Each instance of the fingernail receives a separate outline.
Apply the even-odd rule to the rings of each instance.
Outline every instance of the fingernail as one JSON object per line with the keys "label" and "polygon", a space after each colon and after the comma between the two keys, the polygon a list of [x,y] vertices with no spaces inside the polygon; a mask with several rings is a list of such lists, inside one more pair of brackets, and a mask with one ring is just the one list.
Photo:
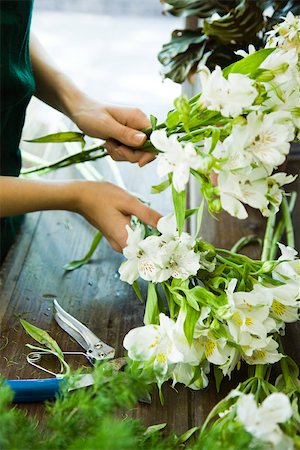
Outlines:
{"label": "fingernail", "polygon": [[143,143],[146,137],[147,136],[143,133],[136,133],[134,136],[135,141],[139,143]]}

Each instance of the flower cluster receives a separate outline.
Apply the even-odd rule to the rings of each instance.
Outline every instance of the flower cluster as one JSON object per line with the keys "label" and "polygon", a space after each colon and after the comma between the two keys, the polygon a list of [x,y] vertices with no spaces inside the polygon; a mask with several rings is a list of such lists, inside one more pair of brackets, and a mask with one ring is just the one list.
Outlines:
{"label": "flower cluster", "polygon": [[[229,252],[227,257],[223,256],[201,240],[193,241],[188,233],[176,234],[174,217],[168,216],[160,220],[158,227],[163,235],[148,237],[140,242],[136,240],[136,233],[140,233],[140,227],[133,231],[129,230],[128,246],[123,252],[131,258],[122,265],[120,269],[122,279],[132,283],[138,276],[154,283],[160,283],[165,293],[171,318],[165,314],[165,307],[159,303],[157,294],[146,302],[151,304],[151,317],[145,317],[146,326],[131,330],[123,341],[131,359],[140,363],[141,368],[152,368],[156,381],[160,384],[171,377],[174,383],[180,382],[194,389],[200,389],[208,385],[207,375],[210,364],[218,366],[222,373],[229,376],[242,359],[251,365],[273,363],[279,361],[282,356],[278,349],[278,343],[274,337],[276,333],[284,331],[285,323],[297,321],[299,317],[300,279],[300,260],[296,258],[294,249],[279,244],[282,254],[277,261],[253,261],[246,257]],[[248,276],[241,276],[242,267],[247,266]],[[176,262],[176,269],[170,266],[170,261]],[[154,292],[158,285],[152,285]],[[153,268],[145,270],[145,266]]]}
{"label": "flower cluster", "polygon": [[174,214],[170,214],[160,219],[157,225],[157,229],[160,234],[159,236],[154,235],[144,238],[145,234],[144,225],[138,224],[133,231],[128,225],[127,229],[128,233],[127,245],[123,251],[124,255],[128,260],[121,265],[119,269],[121,280],[131,284],[140,277],[147,281],[151,281],[156,283],[168,280],[170,277],[185,280],[192,275],[196,275],[200,267],[206,264],[205,255],[199,255],[194,252],[195,241],[189,234],[184,232],[179,236],[176,226],[176,220]]}
{"label": "flower cluster", "polygon": [[[259,209],[264,216],[269,216],[271,210],[278,210],[282,195],[282,186],[293,181],[293,177],[280,172],[273,176],[273,171],[283,164],[290,149],[290,143],[299,135],[300,125],[300,69],[299,56],[300,50],[299,25],[300,19],[289,13],[284,21],[270,32],[265,49],[255,52],[252,48],[249,55],[243,53],[243,59],[223,70],[218,67],[211,73],[206,67],[200,72],[202,92],[188,102],[183,98],[175,103],[176,110],[170,112],[165,124],[152,132],[150,139],[154,147],[160,151],[158,158],[158,173],[160,177],[168,176],[177,192],[184,191],[191,172],[200,181],[201,189],[211,211],[217,212],[222,208],[233,216],[243,219],[247,217],[246,205]],[[213,187],[211,181],[212,172],[218,175],[218,187]]]}
{"label": "flower cluster", "polygon": [[279,425],[288,421],[293,416],[293,411],[288,397],[282,393],[272,393],[258,406],[254,398],[253,394],[243,395],[240,396],[237,402],[237,418],[247,431],[259,440],[273,444],[273,448],[291,450],[294,448],[292,439],[289,436],[285,435]]}

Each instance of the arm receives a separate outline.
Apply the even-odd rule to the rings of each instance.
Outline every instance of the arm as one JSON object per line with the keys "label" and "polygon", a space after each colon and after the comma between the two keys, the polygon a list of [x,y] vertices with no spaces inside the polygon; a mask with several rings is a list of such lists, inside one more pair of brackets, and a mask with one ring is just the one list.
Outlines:
{"label": "arm", "polygon": [[110,183],[103,182],[75,181],[55,181],[33,180],[4,176],[0,176],[0,217],[42,210],[65,210],[79,213],[98,229],[100,229],[111,245],[118,252],[126,245],[127,233],[124,226],[130,223],[130,215],[138,216],[143,222],[155,227],[160,216],[157,212],[146,206],[124,190]]}
{"label": "arm", "polygon": [[138,162],[141,167],[154,159],[154,155],[150,153],[139,152],[135,152],[127,147],[136,147],[142,145],[146,139],[146,135],[140,132],[140,130],[149,126],[149,121],[141,110],[134,108],[124,108],[105,105],[97,102],[91,99],[78,89],[74,83],[54,65],[49,57],[35,36],[31,35],[30,42],[30,50],[32,65],[36,83],[36,96],[41,100],[68,116],[84,133],[90,136],[103,139],[107,139],[106,147],[111,156],[116,160],[126,160],[132,162]]}

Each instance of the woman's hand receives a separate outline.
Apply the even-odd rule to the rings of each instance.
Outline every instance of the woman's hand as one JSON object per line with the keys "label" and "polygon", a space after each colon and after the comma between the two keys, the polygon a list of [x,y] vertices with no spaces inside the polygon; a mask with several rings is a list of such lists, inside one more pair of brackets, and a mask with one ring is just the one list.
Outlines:
{"label": "woman's hand", "polygon": [[76,85],[64,74],[57,68],[34,35],[31,34],[30,43],[30,55],[36,83],[36,90],[35,95],[41,100],[70,117],[81,130],[86,134],[90,136],[107,140],[107,149],[112,158],[118,161],[123,161],[138,162],[141,167],[155,158],[153,153],[147,153],[140,151],[134,151],[127,147],[137,147],[143,144],[146,139],[146,135],[140,131],[150,125],[149,121],[143,112],[135,108],[118,107],[103,105],[91,99],[78,89]]}
{"label": "woman's hand", "polygon": [[90,136],[107,140],[105,145],[111,157],[117,161],[128,161],[134,163],[138,163],[141,167],[154,159],[155,155],[152,153],[140,151],[135,151],[127,147],[137,147],[143,145],[147,138],[145,134],[139,130],[149,127],[150,123],[145,114],[140,110],[136,108],[128,108],[102,105],[85,97],[82,101],[82,98],[72,114],[71,118],[84,133]]}
{"label": "woman's hand", "polygon": [[135,215],[145,223],[151,226],[155,227],[161,215],[141,202],[126,191],[108,182],[94,182],[78,180],[70,181],[35,180],[4,176],[0,176],[0,217],[22,214],[30,212],[46,210],[64,210],[79,213],[93,225],[101,231],[115,250],[120,251],[126,246],[127,234],[125,226],[130,223],[131,215]]}
{"label": "woman's hand", "polygon": [[77,205],[75,211],[79,213],[88,220],[91,224],[100,229],[114,250],[121,251],[126,246],[127,234],[125,226],[130,223],[131,215],[137,216],[143,222],[155,228],[161,216],[159,213],[145,205],[136,198],[124,190],[108,182],[94,182],[78,181],[77,186],[78,191],[77,198]]}

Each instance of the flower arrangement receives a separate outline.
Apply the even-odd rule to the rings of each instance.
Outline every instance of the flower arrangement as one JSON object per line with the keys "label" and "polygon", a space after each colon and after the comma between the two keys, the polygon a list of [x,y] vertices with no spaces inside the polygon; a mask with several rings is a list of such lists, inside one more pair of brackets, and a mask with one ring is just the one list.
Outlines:
{"label": "flower arrangement", "polygon": [[[224,376],[229,376],[243,361],[249,365],[250,378],[242,383],[213,409],[201,429],[195,449],[219,448],[242,433],[238,448],[243,448],[251,442],[252,448],[292,449],[295,443],[299,446],[296,435],[299,424],[299,368],[285,353],[280,339],[286,324],[299,320],[300,278],[300,261],[296,256],[291,215],[296,196],[284,194],[283,186],[296,178],[276,169],[285,162],[292,141],[300,138],[300,61],[300,18],[290,13],[269,32],[265,48],[257,51],[250,45],[247,55],[244,50],[237,53],[243,58],[224,69],[217,67],[211,72],[206,66],[201,69],[202,92],[189,100],[183,96],[175,100],[175,107],[161,124],[151,115],[152,127],[147,130],[148,139],[140,150],[157,151],[157,172],[164,180],[152,188],[152,192],[159,193],[171,186],[174,212],[161,219],[154,231],[133,218],[124,252],[125,260],[119,270],[121,279],[132,285],[140,299],[139,277],[149,283],[143,326],[129,331],[124,340],[131,369],[157,384],[160,390],[163,383],[169,379],[193,389],[202,389],[208,385],[208,374],[212,367],[218,388]],[[212,215],[224,210],[238,219],[246,219],[248,206],[255,208],[268,218],[261,260],[254,260],[237,252],[245,241],[230,250],[216,248],[199,237],[205,203]],[[79,152],[52,165],[28,171],[44,172],[87,160],[93,160],[108,155],[102,145]],[[198,181],[203,200],[200,206],[192,210],[185,210],[186,186],[191,175]],[[80,141],[84,145],[82,133],[68,132],[40,138],[36,142]],[[195,237],[184,231],[185,220],[193,214],[197,214],[197,229]],[[274,381],[270,379],[272,363],[280,363],[281,375]],[[100,239],[98,234],[88,255],[92,254]],[[285,230],[288,246],[279,243]],[[276,227],[276,215],[281,207],[282,217]],[[282,254],[276,259],[277,246]],[[77,261],[73,269],[81,265],[83,261]]]}
{"label": "flower arrangement", "polygon": [[[133,230],[128,228],[128,239],[124,254],[127,259],[119,269],[122,280],[135,285],[139,277],[148,281],[148,295],[144,320],[145,326],[130,331],[123,342],[129,356],[143,370],[153,369],[158,386],[171,377],[174,384],[180,382],[194,389],[207,387],[209,367],[212,363],[218,377],[229,374],[243,360],[250,365],[275,363],[282,358],[276,336],[284,331],[285,324],[299,319],[300,280],[299,263],[291,241],[291,247],[280,244],[281,256],[276,260],[267,260],[277,252],[270,244],[272,224],[283,198],[282,186],[295,178],[283,172],[273,173],[285,160],[291,142],[298,136],[300,124],[300,110],[296,100],[300,98],[299,69],[300,20],[289,13],[284,21],[270,32],[266,48],[257,52],[250,48],[250,54],[223,71],[218,67],[211,73],[204,67],[202,71],[202,92],[189,101],[183,96],[175,102],[176,109],[170,112],[165,123],[157,126],[154,119],[150,142],[158,151],[158,174],[168,178],[154,189],[159,192],[171,185],[175,213],[160,219],[157,228],[159,235],[146,236],[143,224],[136,224]],[[216,213],[223,209],[239,219],[247,218],[246,204],[258,209],[270,218],[261,261],[255,261],[243,255],[214,247],[201,239],[194,238],[182,230],[186,216],[185,205],[185,189],[191,173],[199,182],[201,191],[210,211]],[[199,229],[203,210],[203,202],[198,209]],[[219,177],[217,187],[212,182],[213,172]],[[285,211],[289,206],[284,198]]]}

